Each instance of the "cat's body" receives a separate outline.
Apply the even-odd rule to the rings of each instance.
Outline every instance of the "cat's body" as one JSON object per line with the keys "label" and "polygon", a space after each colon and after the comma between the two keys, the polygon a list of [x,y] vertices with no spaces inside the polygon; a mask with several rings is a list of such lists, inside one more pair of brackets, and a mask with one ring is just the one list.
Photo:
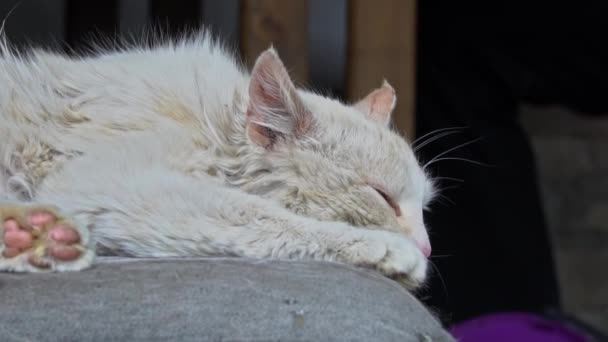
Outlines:
{"label": "cat's body", "polygon": [[[77,60],[36,51],[27,57],[19,57],[4,48],[0,63],[0,187],[0,219],[4,222],[0,244],[0,271],[80,270],[90,265],[97,249],[137,257],[176,257],[226,255],[260,258],[293,258],[341,261],[357,265],[373,266],[388,275],[406,277],[409,284],[419,285],[424,278],[429,247],[421,213],[433,190],[408,145],[386,127],[395,101],[393,89],[385,84],[353,107],[293,87],[277,55],[271,49],[260,56],[251,75],[244,72],[232,58],[203,35],[190,40],[149,49],[129,49]],[[43,212],[49,215],[44,222],[36,227],[31,218]],[[63,234],[79,233],[74,238],[53,238],[53,228]]]}

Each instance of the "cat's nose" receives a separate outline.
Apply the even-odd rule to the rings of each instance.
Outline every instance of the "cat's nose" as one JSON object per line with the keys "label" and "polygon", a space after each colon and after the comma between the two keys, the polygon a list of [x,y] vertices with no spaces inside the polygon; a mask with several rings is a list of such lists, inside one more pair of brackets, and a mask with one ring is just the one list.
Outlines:
{"label": "cat's nose", "polygon": [[417,245],[424,255],[425,257],[429,258],[432,252],[430,240],[425,228],[424,227],[422,228],[414,231],[413,238]]}

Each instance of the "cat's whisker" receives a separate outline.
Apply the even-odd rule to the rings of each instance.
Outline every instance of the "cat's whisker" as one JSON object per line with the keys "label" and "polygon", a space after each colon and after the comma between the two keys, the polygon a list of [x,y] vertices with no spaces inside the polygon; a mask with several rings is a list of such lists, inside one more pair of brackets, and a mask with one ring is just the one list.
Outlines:
{"label": "cat's whisker", "polygon": [[442,161],[451,160],[455,160],[467,162],[481,166],[490,167],[492,166],[490,165],[465,158],[449,157],[444,157],[446,158],[441,158],[434,160],[431,162],[427,163],[424,167],[426,167],[434,163]]}
{"label": "cat's whisker", "polygon": [[434,177],[433,180],[449,180],[464,183],[465,181],[461,179],[449,177]]}
{"label": "cat's whisker", "polygon": [[481,140],[481,138],[477,138],[449,149],[439,154],[432,159],[423,166],[423,169],[434,162],[434,161],[447,154],[451,152],[464,147],[472,144],[480,140]]}
{"label": "cat's whisker", "polygon": [[451,134],[459,133],[459,131],[447,131],[449,132],[444,132],[440,134],[438,134],[424,141],[419,145],[413,147],[413,151],[415,152],[427,145],[433,142],[446,136],[453,135]]}
{"label": "cat's whisker", "polygon": [[421,142],[427,137],[431,137],[436,134],[440,132],[454,130],[458,130],[468,128],[465,126],[461,126],[463,127],[451,127],[434,130],[425,134],[420,137],[416,138],[412,143],[412,146],[415,146],[416,143]]}
{"label": "cat's whisker", "polygon": [[[439,193],[435,196],[438,196],[438,199],[443,199],[447,201],[451,204],[455,206],[457,204],[452,200],[450,199],[446,196],[442,194]],[[447,189],[442,189],[440,190],[445,190],[450,188],[445,188]]]}
{"label": "cat's whisker", "polygon": [[450,297],[449,296],[446,284],[440,272],[438,267],[429,259],[428,262],[434,270],[438,276],[442,285],[443,290],[446,298]]}
{"label": "cat's whisker", "polygon": [[440,188],[436,191],[438,192],[442,192],[447,190],[454,189],[460,187],[457,185],[453,185],[455,186],[451,186],[443,188]]}
{"label": "cat's whisker", "polygon": [[430,258],[441,258],[450,257],[454,257],[454,255],[431,255]]}

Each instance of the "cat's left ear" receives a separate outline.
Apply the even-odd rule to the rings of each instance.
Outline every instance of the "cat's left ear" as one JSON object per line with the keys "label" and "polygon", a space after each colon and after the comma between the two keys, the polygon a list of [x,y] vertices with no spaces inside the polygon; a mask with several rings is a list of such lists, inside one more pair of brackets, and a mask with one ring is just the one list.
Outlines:
{"label": "cat's left ear", "polygon": [[382,86],[374,90],[361,100],[354,105],[354,108],[361,112],[370,119],[388,126],[390,122],[392,112],[395,107],[397,97],[394,88],[384,79]]}
{"label": "cat's left ear", "polygon": [[247,133],[252,142],[270,149],[278,139],[289,140],[293,141],[306,135],[313,126],[313,116],[304,104],[278,55],[274,49],[270,48],[262,53],[258,58],[252,70],[249,88],[249,102],[247,112]]}

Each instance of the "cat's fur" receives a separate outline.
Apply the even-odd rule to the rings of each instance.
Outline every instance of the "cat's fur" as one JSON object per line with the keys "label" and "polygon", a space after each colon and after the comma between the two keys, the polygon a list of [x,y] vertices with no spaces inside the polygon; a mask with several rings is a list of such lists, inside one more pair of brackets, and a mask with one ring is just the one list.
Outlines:
{"label": "cat's fur", "polygon": [[[228,53],[204,33],[176,43],[166,43],[150,48],[135,47],[99,53],[94,57],[72,58],[37,50],[21,56],[3,44],[0,67],[0,195],[5,201],[0,210],[53,206],[76,226],[86,251],[75,261],[48,260],[51,270],[66,271],[88,268],[97,249],[136,257],[240,256],[244,257],[330,260],[373,267],[387,275],[405,278],[408,285],[417,286],[425,279],[427,261],[420,249],[431,252],[421,213],[433,194],[433,188],[407,143],[387,125],[396,99],[388,82],[356,104],[349,105],[294,87],[275,51],[269,48],[258,59],[251,74],[246,73]],[[13,258],[0,257],[0,270],[41,271],[21,256]],[[394,198],[393,208],[372,186]]]}

